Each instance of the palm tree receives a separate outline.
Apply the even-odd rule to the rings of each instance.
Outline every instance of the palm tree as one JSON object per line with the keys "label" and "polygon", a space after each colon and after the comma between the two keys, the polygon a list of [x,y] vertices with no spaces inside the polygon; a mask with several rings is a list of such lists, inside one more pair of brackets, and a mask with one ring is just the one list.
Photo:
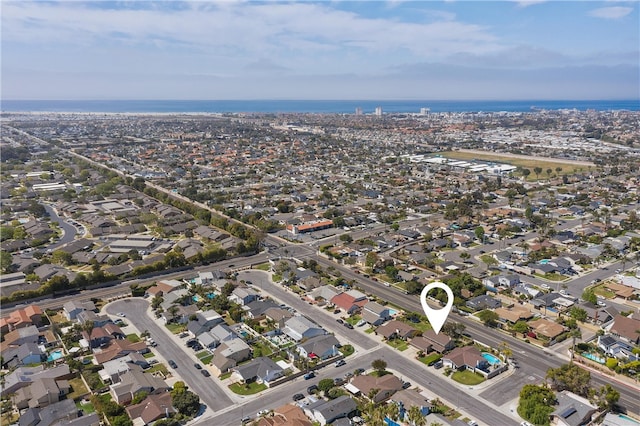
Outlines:
{"label": "palm tree", "polygon": [[414,426],[426,426],[427,422],[421,411],[420,407],[414,405],[409,408],[407,416],[407,420]]}
{"label": "palm tree", "polygon": [[570,362],[572,362],[574,357],[575,351],[575,344],[576,338],[581,338],[581,330],[578,328],[571,330],[569,336],[572,337],[572,351],[571,355]]}
{"label": "palm tree", "polygon": [[385,410],[386,414],[387,417],[392,420],[397,420],[399,416],[400,412],[398,404],[394,402],[389,402],[391,403],[386,404]]}
{"label": "palm tree", "polygon": [[178,312],[179,308],[175,305],[171,305],[167,310],[167,312],[170,316],[170,318],[169,322],[172,322],[175,318],[175,317]]}

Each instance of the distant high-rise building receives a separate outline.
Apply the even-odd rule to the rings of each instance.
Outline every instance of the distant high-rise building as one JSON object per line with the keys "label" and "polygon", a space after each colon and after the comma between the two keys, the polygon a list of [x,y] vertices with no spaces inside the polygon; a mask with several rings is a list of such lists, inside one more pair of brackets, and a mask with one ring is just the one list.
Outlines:
{"label": "distant high-rise building", "polygon": [[420,109],[420,115],[428,115],[430,112],[430,108],[424,108],[424,107]]}
{"label": "distant high-rise building", "polygon": [[378,116],[382,116],[383,112],[382,107],[376,107],[375,110],[375,115]]}
{"label": "distant high-rise building", "polygon": [[355,110],[355,115],[361,115],[363,114],[362,109],[361,107],[356,107]]}

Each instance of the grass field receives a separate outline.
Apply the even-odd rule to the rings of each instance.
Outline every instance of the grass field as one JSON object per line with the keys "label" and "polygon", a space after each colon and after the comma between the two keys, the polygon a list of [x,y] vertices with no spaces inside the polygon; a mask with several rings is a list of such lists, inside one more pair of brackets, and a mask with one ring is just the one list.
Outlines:
{"label": "grass field", "polygon": [[452,379],[462,384],[469,385],[476,385],[485,381],[484,377],[477,373],[466,370],[462,371],[457,371],[452,374]]}
{"label": "grass field", "polygon": [[[533,170],[536,166],[542,168],[542,173],[537,177],[541,179],[547,179],[549,175],[545,174],[547,169],[553,169],[552,175],[564,175],[573,174],[579,171],[586,171],[590,167],[588,164],[557,159],[551,159],[535,157],[523,157],[506,154],[486,152],[448,151],[441,153],[443,157],[461,160],[480,160],[491,161],[508,164],[518,167],[527,168],[532,171],[527,180],[536,180],[537,178]],[[560,172],[556,172],[557,167],[563,168]],[[590,166],[595,168],[595,165]]]}
{"label": "grass field", "polygon": [[241,395],[252,395],[267,389],[267,386],[264,384],[259,384],[254,382],[249,384],[244,385],[240,383],[236,383],[229,385],[229,389],[235,393]]}

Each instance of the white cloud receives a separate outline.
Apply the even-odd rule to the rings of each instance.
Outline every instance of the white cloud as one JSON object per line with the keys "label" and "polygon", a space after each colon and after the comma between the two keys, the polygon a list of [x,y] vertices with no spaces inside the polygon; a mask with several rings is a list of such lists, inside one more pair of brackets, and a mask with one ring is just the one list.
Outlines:
{"label": "white cloud", "polygon": [[625,17],[633,11],[633,7],[614,6],[609,7],[605,7],[591,10],[589,13],[590,16],[599,18],[608,19],[619,19]]}
{"label": "white cloud", "polygon": [[523,8],[538,4],[544,3],[548,1],[549,0],[512,0],[515,1],[518,5],[518,6]]}

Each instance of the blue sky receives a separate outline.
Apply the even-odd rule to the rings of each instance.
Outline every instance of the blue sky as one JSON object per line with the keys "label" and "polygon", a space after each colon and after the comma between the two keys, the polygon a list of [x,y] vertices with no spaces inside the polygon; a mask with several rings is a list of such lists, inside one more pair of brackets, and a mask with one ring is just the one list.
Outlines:
{"label": "blue sky", "polygon": [[253,2],[228,0],[215,2],[123,1],[109,2],[1,1],[1,62],[3,99],[421,99],[429,100],[598,99],[640,99],[640,2],[612,1],[404,1]]}

